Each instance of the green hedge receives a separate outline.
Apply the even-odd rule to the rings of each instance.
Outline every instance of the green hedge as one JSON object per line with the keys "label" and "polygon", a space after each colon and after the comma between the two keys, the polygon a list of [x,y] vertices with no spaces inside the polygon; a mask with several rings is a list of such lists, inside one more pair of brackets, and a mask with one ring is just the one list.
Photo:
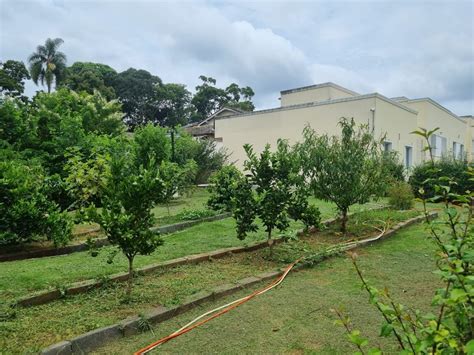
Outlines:
{"label": "green hedge", "polygon": [[[467,173],[468,166],[474,167],[474,165],[464,160],[456,160],[452,158],[444,157],[433,164],[429,162],[423,164],[415,167],[410,177],[409,182],[412,187],[414,194],[418,197],[432,198],[435,194],[434,186],[441,183],[440,182],[439,178],[444,177],[452,178],[455,183],[451,188],[453,193],[463,194],[467,191],[474,191],[474,182],[469,180],[469,177]],[[419,189],[424,188],[424,196],[420,196]]]}

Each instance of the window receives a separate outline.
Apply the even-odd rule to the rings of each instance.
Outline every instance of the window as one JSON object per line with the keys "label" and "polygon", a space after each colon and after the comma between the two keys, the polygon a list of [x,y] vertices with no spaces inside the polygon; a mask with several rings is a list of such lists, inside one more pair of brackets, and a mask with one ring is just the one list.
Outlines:
{"label": "window", "polygon": [[453,157],[456,159],[462,159],[464,155],[464,145],[456,142],[453,142]]}
{"label": "window", "polygon": [[384,152],[390,152],[392,149],[392,143],[390,142],[385,141],[383,144],[384,150]]}
{"label": "window", "polygon": [[413,150],[412,147],[408,146],[406,146],[405,149],[405,166],[406,168],[410,168],[412,165],[413,157],[412,159],[412,154]]}
{"label": "window", "polygon": [[432,148],[433,156],[438,157],[440,157],[447,152],[447,138],[437,135],[433,134],[431,137],[431,141],[430,143]]}

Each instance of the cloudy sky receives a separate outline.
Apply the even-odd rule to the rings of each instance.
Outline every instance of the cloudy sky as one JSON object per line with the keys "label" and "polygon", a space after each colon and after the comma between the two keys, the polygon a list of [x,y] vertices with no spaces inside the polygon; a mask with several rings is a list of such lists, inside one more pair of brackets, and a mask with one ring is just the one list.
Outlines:
{"label": "cloudy sky", "polygon": [[[330,81],[361,93],[378,92],[386,96],[431,97],[459,115],[474,114],[474,1],[419,1],[415,0],[397,1],[200,1],[104,0],[100,1],[48,0],[0,0],[0,60],[13,59],[26,61],[29,54],[47,38],[62,37],[65,42],[61,50],[67,54],[69,64],[79,60],[105,63],[120,71],[132,67],[145,69],[169,82],[184,83],[193,91],[201,74],[214,77],[222,87],[232,82],[251,86],[256,93],[255,100],[258,109],[278,106],[279,90]],[[35,87],[29,84],[28,91],[34,93]]]}

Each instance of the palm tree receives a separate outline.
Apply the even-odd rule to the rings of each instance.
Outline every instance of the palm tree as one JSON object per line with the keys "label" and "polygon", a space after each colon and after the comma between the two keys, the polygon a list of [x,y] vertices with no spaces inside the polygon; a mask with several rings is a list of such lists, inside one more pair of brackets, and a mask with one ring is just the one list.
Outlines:
{"label": "palm tree", "polygon": [[45,81],[50,94],[53,80],[55,80],[56,85],[62,80],[66,65],[66,55],[56,49],[64,42],[61,38],[52,39],[48,38],[45,43],[45,45],[38,45],[36,52],[32,53],[28,59],[30,66],[30,73],[34,83],[38,85],[39,80],[43,86]]}

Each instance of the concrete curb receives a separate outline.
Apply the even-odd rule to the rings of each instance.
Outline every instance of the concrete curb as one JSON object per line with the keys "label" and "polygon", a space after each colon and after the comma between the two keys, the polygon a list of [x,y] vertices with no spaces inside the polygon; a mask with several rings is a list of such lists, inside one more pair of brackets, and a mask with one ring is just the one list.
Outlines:
{"label": "concrete curb", "polygon": [[[116,324],[94,330],[71,339],[54,344],[44,349],[41,354],[45,355],[62,354],[80,354],[94,350],[103,345],[111,341],[138,333],[142,330],[140,324],[144,322],[150,324],[163,322],[187,311],[192,309],[205,302],[211,300],[215,300],[234,293],[240,290],[248,288],[258,283],[275,278],[283,273],[283,269],[264,273],[239,280],[233,284],[222,285],[215,288],[210,292],[203,291],[195,294],[186,299],[183,304],[172,308],[168,308],[161,306],[154,309],[141,318],[137,316],[127,318]],[[386,232],[381,240],[385,239],[402,229],[425,219],[425,215],[421,215],[397,224]],[[348,249],[354,249],[363,245],[372,243],[370,242],[354,246]],[[430,218],[437,218],[437,213],[430,213]],[[306,266],[300,265],[295,268],[299,271]]]}
{"label": "concrete curb", "polygon": [[[0,262],[12,261],[53,256],[63,255],[88,250],[89,246],[85,243],[84,243],[55,248],[51,248],[22,252],[9,253],[0,255]],[[151,230],[159,232],[161,234],[168,234],[189,228],[204,222],[211,222],[227,218],[231,216],[231,213],[224,213],[213,216],[203,218],[196,220],[186,221],[174,224],[157,227],[152,227]],[[94,240],[94,247],[101,247],[109,244],[108,239],[106,238],[98,238]],[[99,231],[98,228],[85,233],[77,234],[80,235],[88,234]]]}
{"label": "concrete curb", "polygon": [[[62,290],[49,290],[41,291],[35,294],[19,298],[16,302],[17,306],[27,307],[45,304],[64,297],[68,295],[73,295],[87,292],[101,286],[106,282],[122,282],[128,280],[128,273],[123,272],[110,275],[106,280],[98,281],[94,279],[90,279],[74,283]],[[254,251],[268,247],[267,241],[263,241],[243,247],[233,247],[215,250],[214,251],[186,256],[154,264],[148,265],[144,267],[136,269],[136,273],[143,275],[153,272],[159,269],[165,269],[187,264],[195,264],[213,259],[218,259],[228,256],[228,255]],[[322,225],[327,227],[339,221],[336,217],[322,222]],[[287,239],[283,237],[281,238],[273,239],[274,244],[282,243]],[[297,235],[303,234],[305,230],[298,230]],[[315,231],[315,228],[310,228],[310,231]]]}

